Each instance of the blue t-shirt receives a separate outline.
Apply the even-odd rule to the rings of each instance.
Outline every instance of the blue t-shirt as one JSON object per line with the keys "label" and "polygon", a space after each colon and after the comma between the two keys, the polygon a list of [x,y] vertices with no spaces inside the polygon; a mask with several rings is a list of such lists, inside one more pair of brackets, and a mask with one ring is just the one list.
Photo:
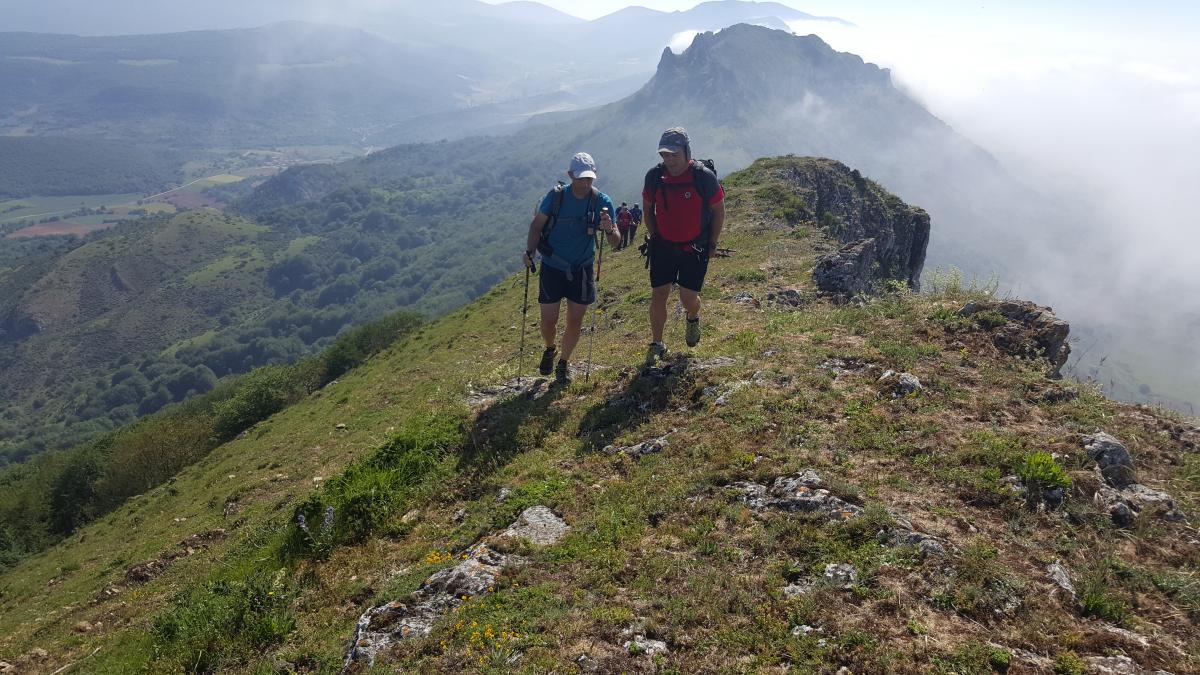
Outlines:
{"label": "blue t-shirt", "polygon": [[[563,200],[556,223],[550,233],[548,242],[555,254],[553,258],[544,257],[542,263],[566,272],[566,265],[577,268],[591,264],[594,258],[594,238],[587,233],[588,225],[586,218],[588,203],[591,197],[590,192],[581,199],[576,199],[569,185],[563,187]],[[595,205],[594,224],[590,226],[599,231],[600,210],[605,207],[609,209],[610,219],[614,217],[615,209],[611,200],[604,192],[599,192]],[[541,213],[549,216],[555,191],[551,190],[543,199],[539,207]]]}

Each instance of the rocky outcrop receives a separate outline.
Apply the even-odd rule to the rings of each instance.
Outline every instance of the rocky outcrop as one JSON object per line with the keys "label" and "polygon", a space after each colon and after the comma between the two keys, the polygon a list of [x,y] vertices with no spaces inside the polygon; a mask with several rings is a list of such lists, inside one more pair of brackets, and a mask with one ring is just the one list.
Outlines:
{"label": "rocky outcrop", "polygon": [[825,159],[795,158],[782,171],[781,179],[791,188],[790,206],[799,219],[814,222],[843,245],[841,249],[820,259],[814,271],[814,277],[821,291],[847,295],[877,291],[889,280],[901,282],[914,289],[918,288],[930,235],[930,218],[924,210],[909,205],[840,162]]}
{"label": "rocky outcrop", "polygon": [[819,289],[826,292],[844,295],[856,295],[870,292],[876,284],[876,248],[874,239],[865,239],[844,246],[834,253],[828,254],[818,259],[813,271],[813,276]]}
{"label": "rocky outcrop", "polygon": [[[526,560],[518,556],[503,553],[480,541],[462,553],[457,564],[434,573],[413,593],[404,600],[393,601],[368,609],[357,621],[354,635],[346,652],[342,672],[360,672],[364,666],[373,666],[378,655],[403,641],[429,635],[439,619],[469,599],[494,592],[497,578],[506,567],[523,564]],[[546,546],[556,543],[568,532],[569,526],[544,505],[527,508],[506,530],[499,533],[497,537],[527,540],[535,545]]]}
{"label": "rocky outcrop", "polygon": [[1094,489],[1093,502],[1098,508],[1108,513],[1114,525],[1121,527],[1130,527],[1141,513],[1151,513],[1164,520],[1178,522],[1186,520],[1169,494],[1138,483],[1132,457],[1123,443],[1104,431],[1083,438],[1083,446],[1091,460],[1096,462],[1095,470],[1102,482]]}
{"label": "rocky outcrop", "polygon": [[1097,463],[1097,467],[1105,480],[1112,486],[1118,488],[1123,488],[1138,482],[1132,458],[1124,444],[1114,437],[1104,432],[1100,432],[1092,436],[1085,437],[1083,442],[1089,458]]}
{"label": "rocky outcrop", "polygon": [[997,300],[981,302],[970,302],[958,311],[959,316],[970,317],[986,312],[998,314],[1006,320],[1005,324],[992,329],[994,344],[1004,352],[1027,358],[1043,356],[1050,361],[1052,367],[1048,375],[1055,378],[1061,377],[1061,367],[1065,364],[1070,353],[1070,346],[1067,341],[1070,329],[1069,324],[1055,316],[1050,308],[1037,305],[1027,301]]}

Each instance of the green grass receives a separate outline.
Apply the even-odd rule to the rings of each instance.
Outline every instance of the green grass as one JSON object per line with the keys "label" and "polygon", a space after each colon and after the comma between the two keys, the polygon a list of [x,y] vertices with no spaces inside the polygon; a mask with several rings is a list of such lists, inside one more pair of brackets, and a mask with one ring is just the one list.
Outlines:
{"label": "green grass", "polygon": [[265,259],[261,250],[256,245],[243,245],[230,248],[226,256],[218,259],[204,267],[192,273],[185,278],[188,283],[198,285],[207,285],[214,284],[232,274],[240,271],[248,275],[260,272],[265,268]]}
{"label": "green grass", "polygon": [[[620,301],[597,322],[593,376],[539,398],[511,397],[468,412],[462,405],[467,388],[502,382],[516,374],[521,278],[507,278],[477,302],[368,357],[334,382],[252,426],[176,477],[0,576],[0,657],[10,661],[34,637],[64,664],[103,647],[87,664],[97,672],[182,670],[194,662],[232,673],[268,672],[281,660],[325,673],[336,671],[354,622],[367,607],[404,598],[468,547],[504,528],[527,506],[548,505],[572,526],[561,543],[542,549],[514,542],[495,543],[528,562],[499,576],[494,592],[467,602],[377,668],[424,672],[572,672],[585,652],[612,672],[786,672],[1001,672],[1012,663],[1010,645],[1048,655],[1105,653],[1081,608],[1041,595],[1048,561],[1060,557],[1082,580],[1102,575],[1110,586],[1092,604],[1108,616],[1133,592],[1144,602],[1127,605],[1127,626],[1146,618],[1173,635],[1190,636],[1191,625],[1162,607],[1194,607],[1189,554],[1164,545],[1172,531],[1118,533],[1082,508],[1072,518],[1027,511],[998,480],[1021,469],[1052,482],[1064,477],[1034,456],[1065,454],[1065,478],[1082,468],[1074,436],[1090,423],[1109,426],[1121,408],[1085,392],[1077,401],[1037,406],[1021,395],[1040,374],[1028,364],[981,353],[965,368],[935,314],[945,299],[899,293],[850,308],[817,301],[799,311],[754,310],[705,296],[705,338],[696,350],[682,349],[683,322],[668,321],[667,342],[699,360],[728,354],[736,364],[659,381],[637,368],[647,328],[645,271],[635,255],[616,254],[605,262],[605,291]],[[765,260],[780,283],[806,288],[810,241],[746,231],[768,206],[744,197],[726,239],[738,256],[714,261],[713,275],[754,284]],[[747,480],[764,483],[802,469],[818,469],[832,493],[867,509],[859,518],[835,523],[814,513],[751,513],[729,484]],[[188,533],[227,527],[229,540],[173,564],[156,580],[95,604],[92,599],[131,565],[169,550]],[[947,556],[922,559],[915,547],[887,545],[887,534],[902,518],[946,543]],[[855,564],[860,580],[850,589],[819,587],[808,595],[787,599],[784,585],[818,579],[828,563]],[[893,400],[875,387],[880,370],[902,362],[927,385],[921,395]],[[623,651],[626,628],[666,641],[673,650],[656,664]],[[1142,473],[1152,482],[1183,472],[1169,487],[1181,502],[1196,489],[1185,464],[1165,470],[1148,451]],[[606,445],[635,443],[673,430],[667,450],[638,459],[601,452]],[[127,620],[85,640],[69,630],[76,620],[94,621],[121,606]],[[718,408],[700,392],[760,373],[762,377]],[[1114,427],[1114,432],[1165,453],[1180,452],[1166,437]],[[1097,550],[1136,546],[1138,564],[1092,562]],[[875,365],[836,376],[821,364],[832,357]],[[1187,672],[1187,658],[1167,655],[1153,665]],[[281,569],[279,603],[269,594]],[[792,635],[799,623],[821,632]],[[72,607],[47,617],[44,607]]]}

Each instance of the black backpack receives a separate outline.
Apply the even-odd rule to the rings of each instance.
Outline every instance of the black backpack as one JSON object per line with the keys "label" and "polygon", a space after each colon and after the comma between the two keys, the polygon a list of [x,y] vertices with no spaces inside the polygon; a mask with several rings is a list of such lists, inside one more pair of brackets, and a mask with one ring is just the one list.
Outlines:
{"label": "black backpack", "polygon": [[[560,181],[554,189],[547,223],[543,226],[539,240],[537,250],[545,257],[549,258],[554,256],[553,248],[549,244],[549,237],[551,232],[556,224],[564,199],[564,190],[568,188],[567,184]],[[585,221],[589,226],[597,224],[600,220],[598,208],[599,200],[599,190],[592,186],[585,214]]]}
{"label": "black backpack", "polygon": [[[716,193],[704,189],[706,182],[701,180],[698,172],[706,172],[711,173],[719,186],[720,182],[713,159],[695,159],[690,165],[693,181],[690,185],[694,185],[702,200],[702,210],[701,225],[699,235],[689,243],[700,253],[707,245],[710,233],[712,214],[709,201]],[[660,163],[650,171],[651,179],[651,204],[656,204],[658,193],[662,188],[663,183],[662,178],[665,167],[664,163]],[[668,193],[664,192],[663,197],[664,208],[670,210]],[[684,187],[690,184],[682,184],[677,187]]]}

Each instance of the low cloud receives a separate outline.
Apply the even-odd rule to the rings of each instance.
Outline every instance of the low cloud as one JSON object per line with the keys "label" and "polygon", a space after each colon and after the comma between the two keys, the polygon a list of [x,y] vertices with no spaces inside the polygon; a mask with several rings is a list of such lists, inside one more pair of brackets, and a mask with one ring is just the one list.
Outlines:
{"label": "low cloud", "polygon": [[[1066,29],[1054,34],[1047,26],[968,31],[941,26],[875,25],[859,19],[857,27],[806,21],[789,24],[797,34],[815,33],[838,50],[851,52],[892,70],[894,82],[955,129],[996,156],[1015,177],[1063,205],[1065,222],[1045,222],[1044,228],[1077,231],[1077,241],[1045,252],[1043,259],[1018,262],[1004,286],[1051,305],[1070,320],[1097,327],[1120,357],[1141,360],[1139,374],[1156,384],[1174,378],[1155,376],[1171,359],[1178,374],[1200,380],[1195,348],[1185,343],[1196,338],[1200,315],[1200,211],[1194,204],[1200,172],[1200,46],[1113,39]],[[1200,384],[1182,385],[1177,377],[1165,394],[1200,402]],[[1160,350],[1148,358],[1147,349]]]}
{"label": "low cloud", "polygon": [[704,29],[697,29],[695,30],[687,30],[681,31],[673,35],[669,41],[668,46],[674,54],[679,54],[685,51],[692,43],[697,34],[704,33]]}

